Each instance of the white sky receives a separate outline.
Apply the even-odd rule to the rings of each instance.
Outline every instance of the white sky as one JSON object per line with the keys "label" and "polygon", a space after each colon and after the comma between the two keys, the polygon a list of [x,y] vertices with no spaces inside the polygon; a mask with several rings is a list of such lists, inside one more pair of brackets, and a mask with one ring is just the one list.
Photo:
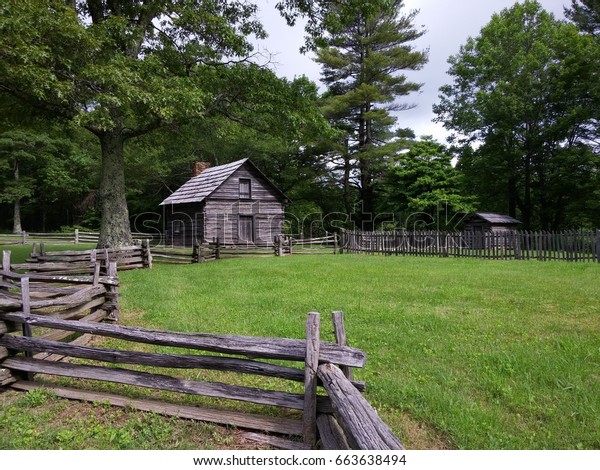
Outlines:
{"label": "white sky", "polygon": [[[417,9],[421,12],[416,16],[415,24],[427,30],[426,34],[414,43],[415,48],[422,50],[429,47],[429,62],[423,69],[417,72],[406,73],[410,79],[423,84],[420,94],[412,94],[405,98],[405,102],[417,104],[416,108],[401,112],[398,116],[398,126],[412,128],[417,136],[430,135],[443,143],[447,134],[442,125],[431,122],[434,117],[431,106],[436,103],[440,86],[450,82],[450,78],[446,73],[448,69],[447,58],[456,53],[469,36],[477,36],[481,28],[490,21],[492,14],[513,5],[515,0],[404,0],[405,11]],[[298,52],[303,43],[304,32],[301,23],[293,28],[288,27],[275,8],[276,0],[263,0],[258,2],[261,10],[260,15],[270,37],[260,47],[274,54],[275,70],[277,74],[291,79],[297,76],[304,75],[319,84],[320,68],[309,56],[303,56]],[[543,7],[561,19],[563,16],[563,5],[570,5],[570,0],[539,0]]]}

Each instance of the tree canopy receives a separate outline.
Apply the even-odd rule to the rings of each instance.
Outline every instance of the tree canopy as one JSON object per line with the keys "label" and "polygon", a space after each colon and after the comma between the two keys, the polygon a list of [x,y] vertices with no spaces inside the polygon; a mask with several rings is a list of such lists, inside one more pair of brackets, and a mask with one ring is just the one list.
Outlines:
{"label": "tree canopy", "polygon": [[[101,148],[102,175],[98,196],[103,211],[99,245],[106,246],[128,244],[131,240],[126,198],[124,146],[127,141],[159,128],[219,114],[241,122],[248,104],[264,106],[269,101],[268,93],[275,85],[279,99],[303,92],[285,81],[278,82],[273,73],[250,60],[252,53],[251,36],[264,37],[264,29],[255,16],[258,7],[245,1],[216,2],[211,0],[138,0],[112,1],[82,0],[8,0],[0,5],[0,48],[3,52],[0,68],[0,92],[11,95],[51,118],[68,120],[88,130],[97,137]],[[283,118],[281,122],[303,121],[305,116],[299,113],[292,119]],[[294,109],[286,108],[280,112],[292,114]],[[312,113],[305,119],[315,119]]]}
{"label": "tree canopy", "polygon": [[450,57],[450,73],[454,82],[441,88],[440,102],[433,109],[445,127],[455,132],[455,142],[462,144],[476,144],[476,151],[465,151],[458,164],[466,173],[474,190],[484,196],[480,198],[486,207],[507,212],[522,219],[525,228],[537,227],[547,229],[562,227],[566,223],[564,206],[568,200],[593,184],[597,174],[598,159],[585,150],[596,133],[596,108],[598,101],[595,65],[599,52],[597,45],[589,36],[581,35],[574,26],[560,21],[544,10],[538,2],[528,0],[494,15],[477,38],[470,38],[457,55]]}

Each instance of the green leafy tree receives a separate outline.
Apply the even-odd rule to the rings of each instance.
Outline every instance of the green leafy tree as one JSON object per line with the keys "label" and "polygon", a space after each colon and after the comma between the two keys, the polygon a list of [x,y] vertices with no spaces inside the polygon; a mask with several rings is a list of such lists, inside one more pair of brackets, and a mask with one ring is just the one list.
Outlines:
{"label": "green leafy tree", "polygon": [[102,209],[102,219],[99,246],[115,246],[131,243],[125,184],[124,146],[127,141],[179,120],[203,116],[236,100],[236,90],[215,90],[213,85],[222,82],[225,75],[239,73],[241,68],[230,65],[249,57],[252,48],[248,36],[264,37],[264,31],[255,18],[256,6],[243,1],[216,2],[211,0],[133,0],[111,1],[85,0],[5,0],[0,6],[0,92],[9,94],[52,117],[64,119],[78,124],[96,136],[101,147],[102,177],[98,194]]}
{"label": "green leafy tree", "polygon": [[408,80],[402,71],[419,69],[426,63],[427,53],[413,50],[410,43],[425,33],[415,28],[413,24],[417,11],[402,15],[403,1],[396,0],[388,2],[371,2],[356,4],[348,2],[351,7],[340,11],[337,19],[317,51],[317,60],[322,66],[322,80],[328,87],[323,106],[326,115],[343,136],[338,145],[340,166],[343,170],[343,183],[347,211],[350,200],[348,193],[351,180],[358,189],[359,198],[365,218],[361,221],[364,229],[372,229],[372,216],[375,212],[376,192],[376,182],[383,172],[385,158],[395,150],[395,143],[390,143],[394,135],[392,128],[396,121],[393,112],[405,109],[411,106],[398,102],[399,98],[419,90],[421,85]]}
{"label": "green leafy tree", "polygon": [[[595,65],[599,49],[589,36],[581,35],[574,26],[563,23],[544,10],[538,2],[528,0],[494,15],[477,38],[470,38],[457,55],[451,57],[449,74],[454,78],[454,82],[441,88],[441,100],[433,109],[447,129],[455,131],[455,142],[462,145],[477,143],[476,150],[466,148],[458,166],[466,170],[467,182],[486,208],[494,207],[522,219],[525,228],[556,229],[565,226],[565,219],[561,214],[566,200],[587,184],[599,170],[592,158],[580,159],[587,152],[580,150],[589,144],[595,133],[595,108],[597,101],[594,84],[597,80]],[[581,164],[581,180],[576,180],[575,174],[566,173],[564,169]],[[570,186],[571,194],[564,194]]]}
{"label": "green leafy tree", "polygon": [[414,142],[408,151],[397,154],[386,170],[382,211],[392,212],[412,224],[421,222],[429,228],[440,229],[451,228],[456,214],[460,212],[468,212],[475,209],[474,197],[465,196],[461,173],[452,166],[452,156],[444,145],[435,141],[429,136],[418,141]]}

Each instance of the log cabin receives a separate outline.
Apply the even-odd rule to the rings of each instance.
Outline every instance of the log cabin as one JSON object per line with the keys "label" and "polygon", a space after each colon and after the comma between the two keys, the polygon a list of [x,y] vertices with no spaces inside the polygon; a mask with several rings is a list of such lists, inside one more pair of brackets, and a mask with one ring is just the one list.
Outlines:
{"label": "log cabin", "polygon": [[211,167],[209,163],[199,161],[195,165],[192,178],[185,183],[162,202],[165,225],[165,245],[190,247],[195,243],[210,243],[218,238],[221,244],[227,246],[249,245],[254,246],[272,246],[275,235],[283,233],[284,209],[288,199],[248,158],[227,164]]}

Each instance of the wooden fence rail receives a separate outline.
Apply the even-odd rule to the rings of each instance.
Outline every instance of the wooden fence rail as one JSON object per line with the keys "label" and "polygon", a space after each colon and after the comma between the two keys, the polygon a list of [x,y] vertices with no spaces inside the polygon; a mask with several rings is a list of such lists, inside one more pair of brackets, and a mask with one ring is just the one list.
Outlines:
{"label": "wooden fence rail", "polygon": [[[13,244],[25,244],[35,242],[43,242],[47,244],[66,244],[97,243],[99,238],[99,233],[74,229],[73,231],[63,232],[28,232],[24,231],[16,234],[0,234],[0,245]],[[159,234],[132,232],[133,239],[158,241],[162,241],[161,235]]]}
{"label": "wooden fence rail", "polygon": [[542,261],[558,260],[584,262],[600,262],[600,230],[594,231],[570,231],[557,233],[516,231],[496,232],[474,232],[406,231],[379,232],[342,231],[340,251],[347,253],[455,257],[468,257],[489,259],[520,260],[529,260],[534,259]]}

